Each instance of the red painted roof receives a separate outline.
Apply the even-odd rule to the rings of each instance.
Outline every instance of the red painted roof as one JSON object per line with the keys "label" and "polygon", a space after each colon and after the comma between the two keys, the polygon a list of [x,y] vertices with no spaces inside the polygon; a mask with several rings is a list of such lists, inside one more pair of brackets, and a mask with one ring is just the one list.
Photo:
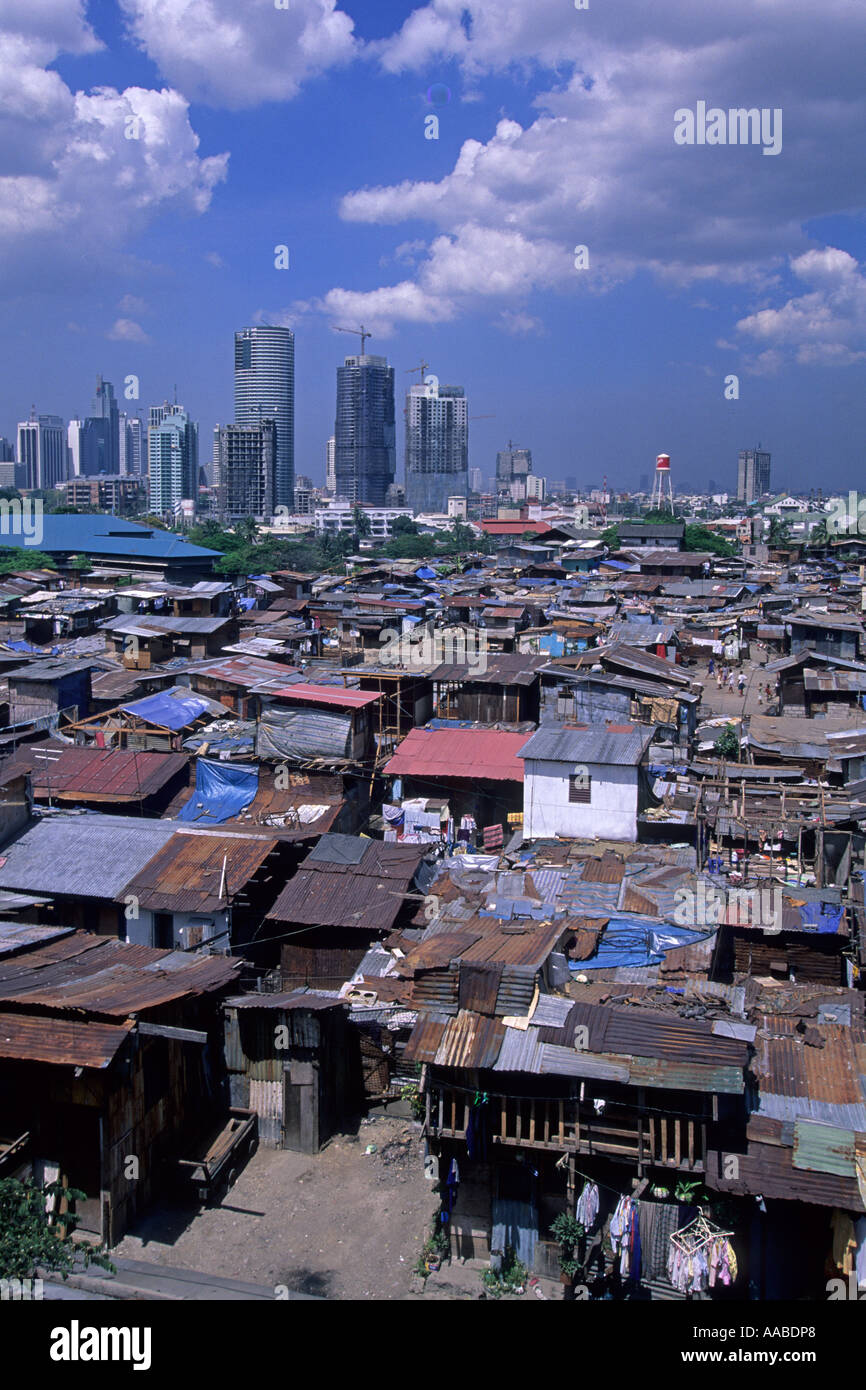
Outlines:
{"label": "red painted roof", "polygon": [[269,693],[285,699],[295,699],[327,705],[334,705],[346,708],[360,708],[378,701],[382,698],[380,693],[311,684],[298,683],[293,685],[274,689]]}
{"label": "red painted roof", "polygon": [[521,535],[528,532],[533,532],[539,535],[545,534],[553,529],[546,523],[539,521],[508,521],[486,520],[478,523],[483,531],[492,535]]}
{"label": "red painted roof", "polygon": [[469,778],[523,782],[523,762],[516,756],[532,735],[501,730],[444,728],[428,730],[415,728],[404,739],[384,768],[385,774],[453,778]]}

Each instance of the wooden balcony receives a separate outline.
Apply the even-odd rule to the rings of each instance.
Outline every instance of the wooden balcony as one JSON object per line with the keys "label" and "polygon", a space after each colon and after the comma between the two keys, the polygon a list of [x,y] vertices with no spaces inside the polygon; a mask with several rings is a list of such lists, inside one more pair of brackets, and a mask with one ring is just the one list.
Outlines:
{"label": "wooden balcony", "polygon": [[[599,1116],[589,1102],[582,1105],[574,1099],[548,1100],[512,1097],[492,1097],[484,1111],[489,1143],[497,1145],[548,1150],[588,1156],[601,1155],[639,1165],[702,1172],[707,1145],[705,1119],[685,1115],[651,1113],[609,1103]],[[473,1100],[470,1095],[447,1088],[433,1087],[427,1097],[427,1130],[431,1136],[465,1141]]]}

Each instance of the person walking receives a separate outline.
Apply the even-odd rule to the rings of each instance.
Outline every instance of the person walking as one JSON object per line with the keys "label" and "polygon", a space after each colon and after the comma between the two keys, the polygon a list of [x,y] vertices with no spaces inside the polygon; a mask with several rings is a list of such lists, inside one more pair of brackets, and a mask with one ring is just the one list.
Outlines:
{"label": "person walking", "polygon": [[738,677],[738,681],[737,681],[739,693],[742,696],[744,692],[746,681],[745,675],[742,671]]}
{"label": "person walking", "polygon": [[708,674],[712,676],[714,673],[715,667],[714,658],[710,657],[708,669]]}
{"label": "person walking", "polygon": [[731,693],[733,693],[735,688],[735,675],[732,669],[729,674],[728,681],[728,687]]}

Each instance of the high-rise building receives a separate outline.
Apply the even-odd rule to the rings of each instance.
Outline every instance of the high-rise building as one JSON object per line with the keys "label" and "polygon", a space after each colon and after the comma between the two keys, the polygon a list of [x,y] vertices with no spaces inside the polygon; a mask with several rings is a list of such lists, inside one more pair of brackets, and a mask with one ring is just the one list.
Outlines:
{"label": "high-rise building", "polygon": [[214,482],[217,490],[217,508],[222,519],[232,521],[250,517],[260,520],[270,520],[274,512],[274,495],[277,439],[276,424],[274,420],[264,420],[254,426],[230,425],[216,428],[215,441]]}
{"label": "high-rise building", "polygon": [[49,414],[37,415],[33,411],[30,420],[18,424],[18,460],[22,487],[29,489],[52,489],[67,478],[68,450],[65,424],[60,416]]}
{"label": "high-rise building", "polygon": [[337,370],[337,402],[335,428],[335,473],[336,493],[352,503],[364,503],[380,508],[384,506],[387,490],[394,478],[396,469],[396,445],[394,391],[394,370],[383,356],[366,354],[345,357],[344,365]]}
{"label": "high-rise building", "polygon": [[165,414],[159,424],[150,426],[148,433],[148,485],[150,510],[157,515],[174,515],[183,501],[195,502],[197,495],[198,465],[198,427],[180,406]]}
{"label": "high-rise building", "polygon": [[468,496],[468,410],[464,387],[440,386],[435,378],[430,378],[425,384],[411,386],[406,398],[406,503],[416,513],[447,513],[451,497]]}
{"label": "high-rise building", "polygon": [[234,336],[235,423],[244,426],[253,426],[272,419],[276,425],[276,452],[274,505],[293,506],[294,478],[294,333],[286,327],[260,326],[241,329]]}
{"label": "high-rise building", "polygon": [[67,429],[68,467],[67,471],[69,477],[77,477],[81,475],[81,459],[83,422],[76,417],[69,422]]}
{"label": "high-rise building", "polygon": [[0,462],[10,462],[14,461],[15,454],[13,444],[4,436],[0,435]]}
{"label": "high-rise building", "polygon": [[482,469],[475,467],[469,469],[469,488],[472,493],[480,493],[483,489],[483,482]]}
{"label": "high-rise building", "polygon": [[83,422],[81,438],[81,473],[86,476],[101,474],[118,474],[120,459],[119,424],[119,412],[112,384],[99,375],[90,414]]}
{"label": "high-rise building", "polygon": [[755,499],[768,493],[770,489],[770,470],[771,456],[769,452],[763,452],[759,450],[740,450],[738,461],[737,500],[750,505]]}
{"label": "high-rise building", "polygon": [[533,471],[531,450],[525,449],[514,449],[509,442],[509,449],[497,452],[496,475],[497,486],[500,490],[506,492],[510,491],[510,485],[516,480],[523,479]]}
{"label": "high-rise building", "polygon": [[4,436],[0,435],[0,487],[9,488],[15,488],[17,481],[17,467],[15,463],[15,452],[11,442]]}
{"label": "high-rise building", "polygon": [[336,493],[335,449],[336,443],[335,436],[331,436],[327,441],[326,450],[326,463],[325,484],[326,490],[332,493]]}
{"label": "high-rise building", "polygon": [[146,473],[147,451],[145,427],[140,416],[127,416],[127,475],[132,476],[141,476]]}

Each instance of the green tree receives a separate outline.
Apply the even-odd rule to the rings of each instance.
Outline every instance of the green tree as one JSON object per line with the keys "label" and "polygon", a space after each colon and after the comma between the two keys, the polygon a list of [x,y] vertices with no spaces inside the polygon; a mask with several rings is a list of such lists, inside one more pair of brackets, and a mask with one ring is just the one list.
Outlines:
{"label": "green tree", "polygon": [[20,571],[39,569],[57,569],[56,564],[52,557],[40,551],[27,547],[10,547],[0,550],[0,574],[6,575]]}
{"label": "green tree", "polygon": [[779,517],[772,517],[770,524],[768,543],[770,547],[785,549],[793,543],[788,523]]}
{"label": "green tree", "polygon": [[56,1218],[46,1212],[46,1198],[65,1198],[72,1202],[84,1200],[86,1194],[78,1189],[63,1187],[59,1182],[43,1185],[7,1178],[0,1180],[0,1278],[30,1280],[39,1269],[59,1273],[66,1278],[80,1260],[85,1267],[94,1264],[113,1273],[115,1269],[102,1245],[94,1247],[85,1242],[73,1242],[73,1235],[79,1220],[73,1211]]}
{"label": "green tree", "polygon": [[735,725],[728,723],[716,740],[714,746],[716,753],[723,758],[735,761],[739,761],[740,743],[739,736]]}
{"label": "green tree", "polygon": [[352,512],[353,522],[353,531],[356,545],[360,539],[368,538],[370,536],[372,529],[370,520],[365,511],[359,505],[355,505]]}
{"label": "green tree", "polygon": [[253,517],[249,516],[237,522],[234,527],[234,534],[246,545],[253,545],[257,538],[259,529],[257,523]]}
{"label": "green tree", "polygon": [[391,526],[391,536],[414,535],[418,535],[418,527],[414,519],[404,515],[399,515],[393,519]]}
{"label": "green tree", "polygon": [[612,551],[616,551],[620,549],[620,541],[618,528],[615,524],[611,524],[601,532],[600,538],[603,542]]}
{"label": "green tree", "polygon": [[734,557],[737,553],[736,546],[722,536],[703,525],[695,523],[691,524],[686,523],[684,534],[684,549],[689,552],[696,553],[710,553],[720,557],[727,558]]}

